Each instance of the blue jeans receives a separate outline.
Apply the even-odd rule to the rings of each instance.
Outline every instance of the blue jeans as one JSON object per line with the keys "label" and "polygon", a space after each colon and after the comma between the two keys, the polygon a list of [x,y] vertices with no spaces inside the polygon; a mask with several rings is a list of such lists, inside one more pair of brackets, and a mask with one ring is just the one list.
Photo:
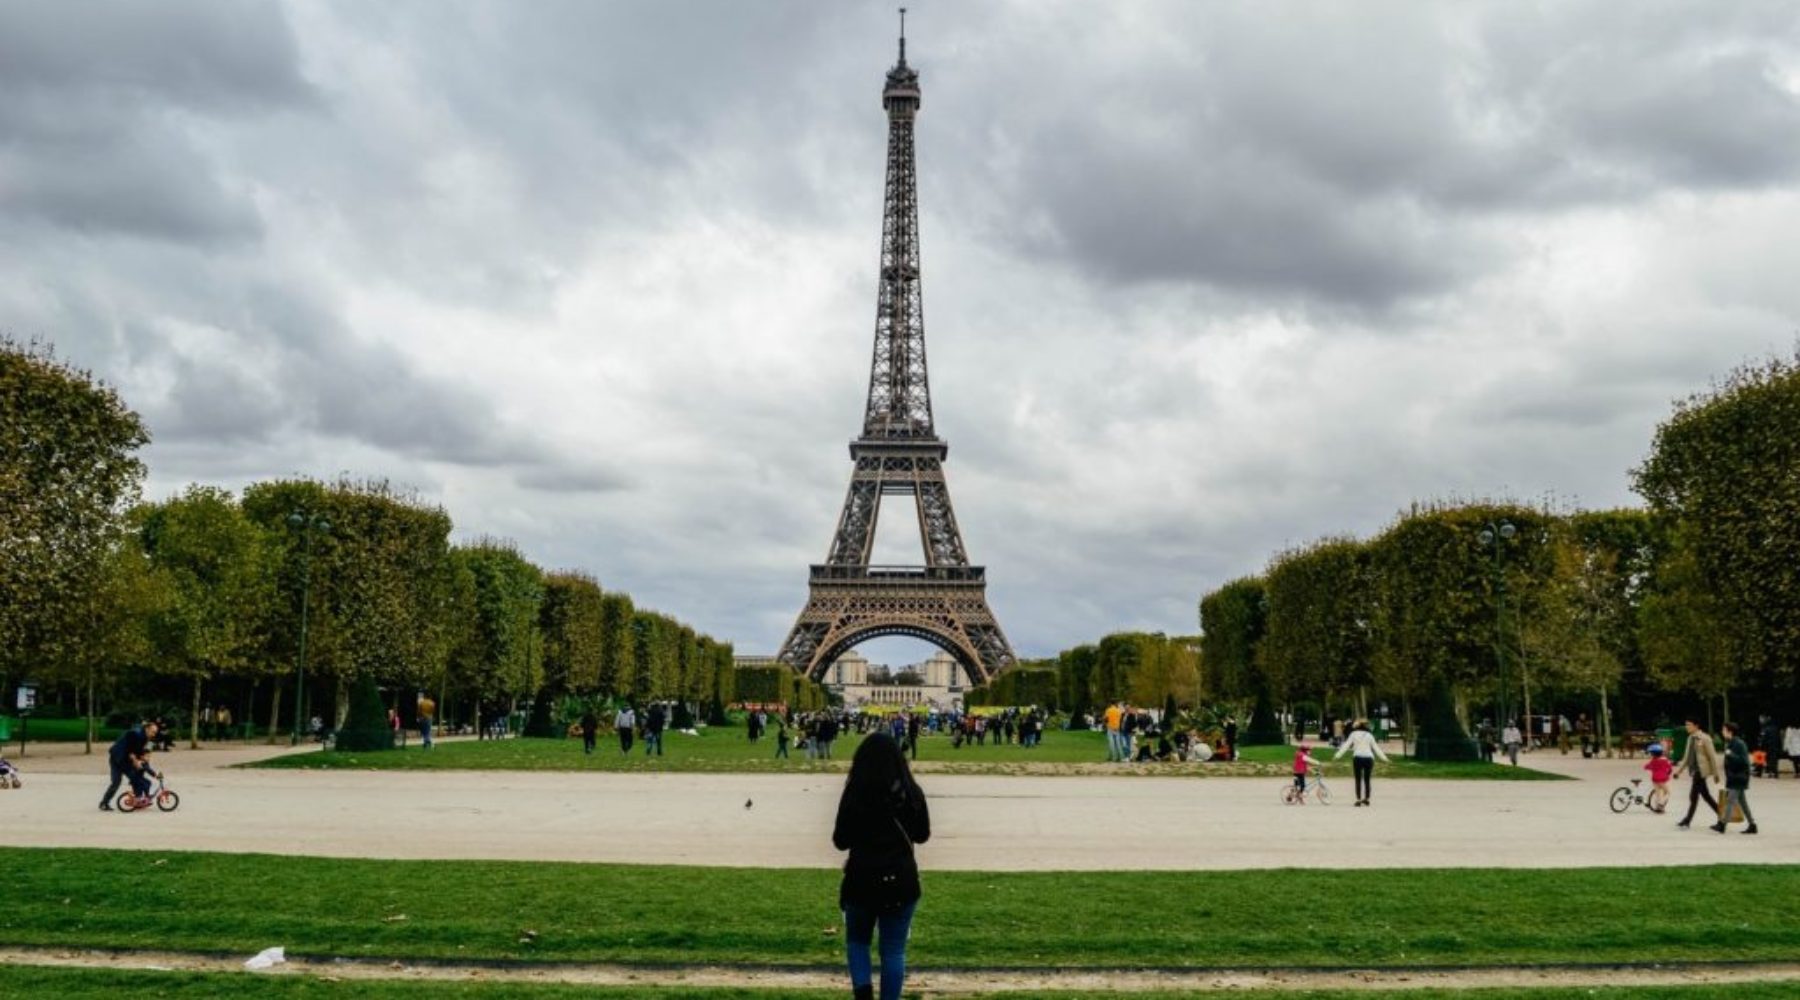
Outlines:
{"label": "blue jeans", "polygon": [[431,748],[433,745],[433,732],[432,721],[429,719],[422,719],[419,724],[421,735],[421,740],[423,748]]}
{"label": "blue jeans", "polygon": [[853,988],[871,984],[873,977],[871,958],[871,942],[878,925],[880,938],[881,976],[879,996],[882,1000],[899,1000],[905,976],[905,952],[912,919],[917,905],[915,900],[896,913],[883,913],[853,905],[845,908],[844,913],[847,962]]}

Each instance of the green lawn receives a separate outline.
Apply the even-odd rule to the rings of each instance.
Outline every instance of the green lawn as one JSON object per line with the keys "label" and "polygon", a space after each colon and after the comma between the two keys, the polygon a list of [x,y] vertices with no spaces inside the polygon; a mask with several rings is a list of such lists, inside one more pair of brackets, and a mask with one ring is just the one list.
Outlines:
{"label": "green lawn", "polygon": [[[23,1000],[115,1000],[122,996],[203,1000],[233,1000],[250,995],[271,1000],[476,1000],[787,1000],[831,1000],[846,995],[847,990],[820,991],[634,987],[612,988],[588,986],[350,980],[340,981],[298,976],[57,969],[0,966],[0,995]],[[1625,986],[1601,989],[1542,989],[1422,990],[1387,994],[1422,1000],[1578,1000],[1774,1000],[1794,996],[1794,984],[1754,984],[1725,986],[1639,987]],[[1116,1000],[1121,994],[1031,991],[957,995],[969,1000],[985,998],[1072,1000]],[[1264,1000],[1321,1000],[1344,995],[1342,991],[1254,991],[1232,991]],[[1144,1000],[1175,1000],[1220,997],[1223,993],[1133,993]]]}
{"label": "green lawn", "polygon": [[[1800,935],[1800,910],[1780,904],[1800,892],[1800,865],[1570,870],[1298,870],[1162,873],[924,873],[926,895],[913,936],[913,959],[920,966],[1038,968],[1046,965],[1140,967],[1393,966],[1793,960]],[[159,949],[250,954],[278,943],[295,955],[631,963],[749,963],[833,967],[840,961],[834,872],[544,863],[379,861],[201,853],[9,849],[6,906],[0,906],[0,942],[16,945]],[[1720,901],[1703,929],[1685,913],[1702,900]]]}
{"label": "green lawn", "polygon": [[[845,770],[860,738],[852,734],[835,741],[832,761],[809,761],[803,751],[791,751],[790,759],[776,759],[773,738],[751,743],[740,728],[703,729],[698,735],[668,733],[663,757],[646,756],[639,745],[628,755],[620,754],[616,741],[604,740],[592,756],[583,753],[579,740],[533,739],[443,742],[427,753],[413,740],[405,750],[378,753],[311,752],[274,758],[251,766],[278,768],[658,771],[800,772]],[[1028,750],[1015,744],[954,746],[948,736],[928,736],[921,741],[918,757],[922,773],[1049,773],[1068,772],[1179,776],[1264,776],[1290,773],[1291,751],[1280,747],[1246,748],[1244,761],[1238,763],[1107,765],[1103,735],[1096,732],[1050,731],[1039,746]],[[1474,778],[1504,780],[1557,780],[1559,776],[1528,769],[1478,763],[1424,763],[1395,757],[1392,764],[1378,764],[1377,774],[1398,778]],[[1334,770],[1348,774],[1349,763],[1346,758]]]}

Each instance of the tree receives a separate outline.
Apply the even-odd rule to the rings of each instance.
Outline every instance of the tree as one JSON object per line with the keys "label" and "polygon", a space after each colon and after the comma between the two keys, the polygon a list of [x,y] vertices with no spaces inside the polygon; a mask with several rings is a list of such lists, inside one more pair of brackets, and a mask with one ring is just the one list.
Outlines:
{"label": "tree", "polygon": [[1800,474],[1800,355],[1746,364],[1709,390],[1677,403],[1673,415],[1658,428],[1649,458],[1633,473],[1634,485],[1667,531],[1682,531],[1685,553],[1692,559],[1691,580],[1705,593],[1689,592],[1696,602],[1719,602],[1703,614],[1730,620],[1750,679],[1761,692],[1789,695],[1800,676]]}
{"label": "tree", "polygon": [[1103,705],[1127,699],[1130,694],[1131,677],[1143,661],[1150,637],[1142,633],[1115,633],[1102,638],[1098,645],[1092,680],[1092,696],[1095,703]]}
{"label": "tree", "polygon": [[136,499],[145,470],[135,454],[150,438],[139,416],[127,408],[113,389],[95,380],[91,374],[55,359],[48,349],[0,337],[0,678],[55,663],[75,653],[87,626],[82,617],[92,605],[104,561],[123,525],[123,513]]}
{"label": "tree", "polygon": [[597,685],[600,691],[616,696],[628,694],[631,688],[631,668],[633,649],[630,628],[635,611],[632,600],[628,595],[617,592],[605,592],[602,601],[602,631],[599,674]]}
{"label": "tree", "polygon": [[1069,710],[1071,728],[1086,729],[1088,724],[1086,717],[1094,712],[1095,704],[1092,693],[1092,680],[1097,654],[1096,646],[1083,644],[1061,652],[1056,659],[1061,703]]}
{"label": "tree", "polygon": [[[307,677],[335,680],[339,723],[349,709],[349,682],[364,672],[395,688],[421,688],[440,678],[452,651],[452,634],[464,630],[463,622],[448,616],[460,582],[451,563],[449,540],[451,521],[446,511],[379,480],[359,481],[343,479],[329,485],[310,480],[279,480],[254,484],[246,489],[243,504],[246,514],[269,534],[277,550],[275,618],[267,628],[268,657],[273,669],[284,671],[297,660],[302,602],[307,600]],[[314,523],[329,524],[328,531],[308,527]]]}
{"label": "tree", "polygon": [[110,690],[124,666],[148,667],[153,657],[149,625],[169,601],[166,580],[154,571],[137,535],[120,533],[111,540],[95,586],[86,593],[87,609],[78,616],[85,623],[66,658],[58,662],[55,678],[75,685],[82,694],[86,719],[85,752],[92,753],[96,732],[96,698],[99,690]]}
{"label": "tree", "polygon": [[[1553,560],[1551,538],[1556,519],[1549,513],[1515,505],[1482,503],[1418,505],[1370,543],[1373,653],[1372,672],[1378,685],[1401,694],[1405,703],[1434,690],[1433,680],[1442,676],[1453,701],[1460,705],[1465,694],[1498,694],[1501,666],[1496,660],[1497,648],[1516,646],[1517,622],[1529,619]],[[1508,682],[1525,690],[1526,663],[1509,663]],[[1512,538],[1497,535],[1483,543],[1483,530],[1504,523],[1515,526]],[[1492,545],[1502,545],[1498,572]]]}
{"label": "tree", "polygon": [[1267,629],[1267,607],[1264,582],[1261,578],[1247,577],[1231,581],[1207,595],[1200,601],[1201,657],[1221,694],[1230,698],[1254,696],[1259,688],[1257,652]]}
{"label": "tree", "polygon": [[1708,699],[1725,695],[1739,676],[1741,662],[1738,653],[1743,644],[1740,616],[1708,586],[1695,549],[1694,528],[1688,524],[1679,526],[1670,540],[1670,548],[1659,564],[1655,586],[1644,596],[1639,614],[1642,648],[1649,676],[1664,690],[1686,691]]}
{"label": "tree", "polygon": [[1326,706],[1334,696],[1360,691],[1371,681],[1373,598],[1368,545],[1349,538],[1332,538],[1277,555],[1264,575],[1267,604],[1267,630],[1258,648],[1258,665],[1268,676],[1272,693],[1287,699],[1318,697]]}
{"label": "tree", "polygon": [[1612,693],[1619,685],[1628,659],[1637,656],[1636,604],[1649,558],[1649,521],[1641,511],[1613,511],[1576,514],[1553,530],[1554,571],[1543,583],[1534,614],[1521,627],[1522,651],[1540,666],[1543,681],[1592,695],[1597,699],[1596,718],[1603,744],[1611,746]]}
{"label": "tree", "polygon": [[271,592],[270,563],[262,532],[246,518],[230,493],[213,487],[193,486],[174,499],[140,508],[133,517],[152,570],[163,581],[167,597],[150,616],[149,631],[153,661],[161,672],[188,678],[191,684],[190,745],[198,747],[198,723],[204,683],[210,678],[249,666],[261,640],[255,630]]}
{"label": "tree", "polygon": [[542,636],[543,683],[536,695],[525,735],[540,737],[557,736],[551,709],[557,699],[568,693],[592,694],[599,675],[604,595],[592,577],[579,572],[559,572],[545,576],[538,626]]}
{"label": "tree", "polygon": [[1253,706],[1248,724],[1239,736],[1239,745],[1280,745],[1286,738],[1274,711],[1268,681],[1259,666],[1259,648],[1267,632],[1267,604],[1265,582],[1261,578],[1247,577],[1229,582],[1200,600],[1201,656],[1222,695],[1233,699],[1251,698]]}
{"label": "tree", "polygon": [[493,539],[485,539],[454,549],[454,557],[466,566],[474,582],[474,626],[470,645],[453,658],[455,685],[475,699],[478,721],[483,702],[510,704],[518,697],[538,689],[542,680],[541,654],[537,626],[543,591],[542,571],[525,559],[511,543]]}
{"label": "tree", "polygon": [[1182,700],[1193,704],[1197,691],[1199,658],[1196,641],[1188,639],[1172,639],[1159,632],[1144,637],[1140,644],[1139,664],[1128,680],[1130,697],[1135,704],[1165,706]]}

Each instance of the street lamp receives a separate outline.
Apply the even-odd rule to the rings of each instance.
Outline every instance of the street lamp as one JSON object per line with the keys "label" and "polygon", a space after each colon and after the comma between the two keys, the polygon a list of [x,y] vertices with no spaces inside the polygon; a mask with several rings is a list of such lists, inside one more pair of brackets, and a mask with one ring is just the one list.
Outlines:
{"label": "street lamp", "polygon": [[1504,614],[1505,608],[1504,543],[1514,538],[1518,531],[1512,523],[1503,520],[1496,524],[1490,521],[1478,536],[1481,545],[1493,549],[1496,587],[1494,649],[1498,668],[1500,696],[1498,700],[1499,723],[1503,729],[1510,717],[1510,689],[1508,683],[1505,652]]}
{"label": "street lamp", "polygon": [[291,745],[297,745],[302,723],[304,682],[310,589],[310,556],[313,538],[318,534],[328,534],[331,529],[330,522],[321,514],[310,514],[297,510],[289,514],[286,521],[291,528],[301,533],[302,541],[301,569],[302,575],[302,603],[298,646],[294,719],[291,735]]}

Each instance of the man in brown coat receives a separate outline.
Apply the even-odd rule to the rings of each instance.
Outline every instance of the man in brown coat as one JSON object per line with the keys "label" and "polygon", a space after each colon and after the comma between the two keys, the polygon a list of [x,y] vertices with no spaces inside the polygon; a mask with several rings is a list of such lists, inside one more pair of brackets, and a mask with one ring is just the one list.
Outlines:
{"label": "man in brown coat", "polygon": [[1687,815],[1678,823],[1678,828],[1687,829],[1690,825],[1701,798],[1717,813],[1718,806],[1708,788],[1708,782],[1722,780],[1722,772],[1718,754],[1711,736],[1702,729],[1697,720],[1686,719],[1687,742],[1682,761],[1675,769],[1673,776],[1678,779],[1685,769],[1691,774],[1690,799]]}

